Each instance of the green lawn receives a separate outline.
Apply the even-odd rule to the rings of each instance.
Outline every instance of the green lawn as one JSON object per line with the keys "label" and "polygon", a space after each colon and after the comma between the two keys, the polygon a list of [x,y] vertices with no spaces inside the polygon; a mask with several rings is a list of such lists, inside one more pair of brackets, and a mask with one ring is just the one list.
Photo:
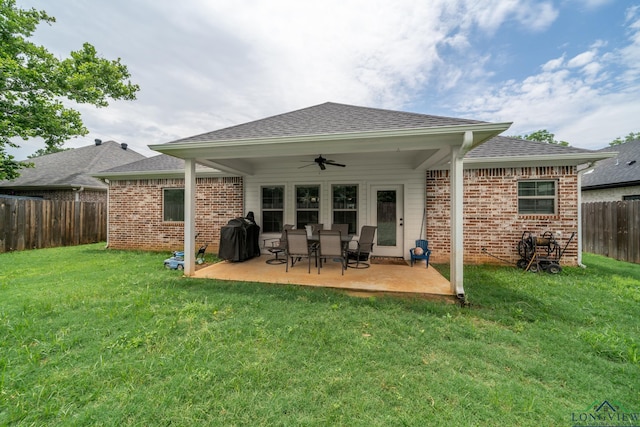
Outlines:
{"label": "green lawn", "polygon": [[[474,425],[571,426],[588,414],[590,405],[607,400],[620,406],[617,413],[640,413],[640,266],[590,255],[584,256],[588,269],[566,268],[559,275],[535,274],[508,267],[484,266],[465,267],[465,286],[471,307],[429,301],[386,298],[353,298],[332,290],[183,278],[179,272],[163,269],[164,254],[105,250],[102,244],[0,254],[0,425],[173,425],[234,425],[457,426]],[[629,421],[615,425],[639,425]]]}

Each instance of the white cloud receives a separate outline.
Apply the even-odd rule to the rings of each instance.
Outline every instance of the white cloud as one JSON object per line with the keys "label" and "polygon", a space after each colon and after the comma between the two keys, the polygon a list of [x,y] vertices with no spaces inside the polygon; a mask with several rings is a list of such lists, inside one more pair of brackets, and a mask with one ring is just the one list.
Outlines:
{"label": "white cloud", "polygon": [[587,51],[575,56],[566,63],[569,68],[582,67],[593,61],[595,57],[596,53],[593,51]]}
{"label": "white cloud", "polygon": [[541,68],[541,72],[521,80],[513,80],[489,87],[475,88],[475,97],[472,102],[460,103],[459,110],[469,115],[491,121],[515,121],[508,134],[523,134],[540,129],[547,129],[555,134],[557,139],[569,141],[572,145],[595,149],[604,147],[618,135],[638,130],[640,111],[640,26],[636,26],[637,20],[629,23],[628,42],[624,47],[599,54],[597,49],[607,44],[602,42],[593,43],[591,50],[582,53],[565,62],[565,55],[548,61]]}
{"label": "white cloud", "polygon": [[[602,146],[605,130],[615,135],[638,129],[626,129],[631,112],[637,112],[638,82],[640,75],[640,23],[638,6],[627,9],[628,44],[622,49],[605,51],[607,40],[597,40],[579,55],[552,53],[535,74],[489,85],[494,70],[490,68],[501,54],[497,49],[478,50],[479,40],[495,44],[511,42],[496,36],[508,24],[527,34],[544,32],[557,20],[559,12],[552,1],[524,0],[322,0],[246,0],[240,3],[229,0],[136,1],[120,0],[78,0],[65,3],[36,0],[18,0],[22,6],[45,9],[59,21],[38,33],[39,41],[61,56],[89,41],[95,44],[99,52],[108,58],[121,57],[142,89],[136,102],[117,102],[107,109],[81,108],[91,135],[71,142],[74,146],[90,144],[94,138],[115,139],[147,154],[145,145],[160,143],[327,101],[400,109],[416,101],[417,94],[427,93],[442,105],[472,98],[457,109],[463,116],[494,121],[515,121],[512,132],[522,133],[543,128],[556,131],[556,136],[578,145],[578,141]],[[607,0],[590,0],[582,3],[589,7],[602,7]]]}
{"label": "white cloud", "polygon": [[565,55],[555,59],[550,60],[541,67],[543,71],[547,72],[555,70],[563,66],[565,58]]}

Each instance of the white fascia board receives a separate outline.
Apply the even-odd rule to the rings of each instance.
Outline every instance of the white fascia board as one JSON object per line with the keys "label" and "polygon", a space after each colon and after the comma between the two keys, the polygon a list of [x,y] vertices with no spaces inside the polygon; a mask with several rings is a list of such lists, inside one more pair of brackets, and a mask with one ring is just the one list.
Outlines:
{"label": "white fascia board", "polygon": [[0,190],[12,190],[35,191],[70,190],[82,188],[85,190],[100,191],[107,192],[107,187],[105,186],[88,185],[80,184],[61,184],[59,185],[28,185],[8,186],[4,186],[0,187]]}
{"label": "white fascia board", "polygon": [[605,152],[594,152],[592,153],[575,153],[544,155],[514,156],[464,158],[464,164],[466,169],[476,169],[498,167],[511,167],[534,166],[542,165],[549,166],[574,166],[616,156]]}
{"label": "white fascia board", "polygon": [[[95,174],[91,176],[101,179],[122,180],[145,179],[149,179],[158,178],[162,179],[171,178],[184,178],[184,169],[178,170],[167,170],[145,171],[140,171],[105,173]],[[196,178],[217,177],[223,177],[236,176],[220,171],[200,171],[196,170]]]}
{"label": "white fascia board", "polygon": [[[511,123],[481,123],[475,124],[421,128],[402,129],[378,131],[294,136],[251,139],[241,139],[157,144],[148,146],[151,150],[182,158],[194,157],[225,158],[244,158],[260,156],[260,148],[272,149],[278,146],[283,146],[289,149],[296,147],[302,149],[301,143],[312,143],[314,152],[317,152],[317,142],[329,143],[335,142],[336,146],[343,145],[345,141],[378,140],[396,139],[400,145],[403,139],[413,142],[419,142],[421,137],[427,136],[450,135],[461,135],[468,131],[473,132],[479,139],[473,142],[475,146],[489,138],[497,135],[510,127]],[[367,150],[376,148],[368,145]],[[300,154],[309,154],[301,151]],[[458,144],[462,143],[461,137]],[[381,146],[379,151],[384,151]]]}

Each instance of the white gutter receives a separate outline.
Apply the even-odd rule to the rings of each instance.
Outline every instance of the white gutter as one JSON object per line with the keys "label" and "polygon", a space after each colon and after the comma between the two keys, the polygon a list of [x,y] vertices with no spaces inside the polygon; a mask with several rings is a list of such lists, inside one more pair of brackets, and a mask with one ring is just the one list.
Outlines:
{"label": "white gutter", "polygon": [[589,162],[615,157],[616,153],[602,152],[588,152],[584,153],[549,154],[543,155],[511,156],[477,157],[465,158],[465,168],[483,168],[495,166],[506,167],[512,166],[516,167],[542,163],[546,165],[551,165],[550,162],[556,165],[577,165]]}
{"label": "white gutter", "polygon": [[[92,176],[97,178],[104,179],[122,180],[131,179],[169,178],[184,178],[185,174],[184,168],[179,170],[168,170],[138,171],[103,173],[93,174]],[[198,178],[213,177],[227,177],[231,175],[218,170],[208,170],[196,169],[196,175]]]}
{"label": "white gutter", "polygon": [[[255,146],[294,143],[303,142],[336,141],[359,139],[369,139],[392,138],[412,136],[435,135],[462,133],[469,131],[477,133],[482,132],[499,133],[509,128],[511,123],[483,123],[422,128],[397,129],[391,130],[322,134],[302,135],[278,137],[236,139],[183,142],[173,142],[161,144],[148,145],[151,150],[167,153],[186,149],[193,150],[229,147],[235,148],[240,147]],[[248,152],[246,157],[252,157]]]}

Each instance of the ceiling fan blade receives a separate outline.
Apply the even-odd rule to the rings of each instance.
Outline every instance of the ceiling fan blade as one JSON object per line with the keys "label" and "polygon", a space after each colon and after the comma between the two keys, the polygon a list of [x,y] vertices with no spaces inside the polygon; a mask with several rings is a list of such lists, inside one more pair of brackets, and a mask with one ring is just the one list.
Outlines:
{"label": "ceiling fan blade", "polygon": [[335,166],[343,167],[347,167],[346,166],[345,164],[341,164],[337,163],[332,160],[327,160],[326,163],[327,164]]}
{"label": "ceiling fan blade", "polygon": [[319,165],[321,169],[321,170],[325,170],[326,168],[325,163],[323,162],[321,163],[319,163]]}
{"label": "ceiling fan blade", "polygon": [[305,168],[309,166],[312,166],[316,163],[311,163],[301,166],[297,167],[299,168]]}

